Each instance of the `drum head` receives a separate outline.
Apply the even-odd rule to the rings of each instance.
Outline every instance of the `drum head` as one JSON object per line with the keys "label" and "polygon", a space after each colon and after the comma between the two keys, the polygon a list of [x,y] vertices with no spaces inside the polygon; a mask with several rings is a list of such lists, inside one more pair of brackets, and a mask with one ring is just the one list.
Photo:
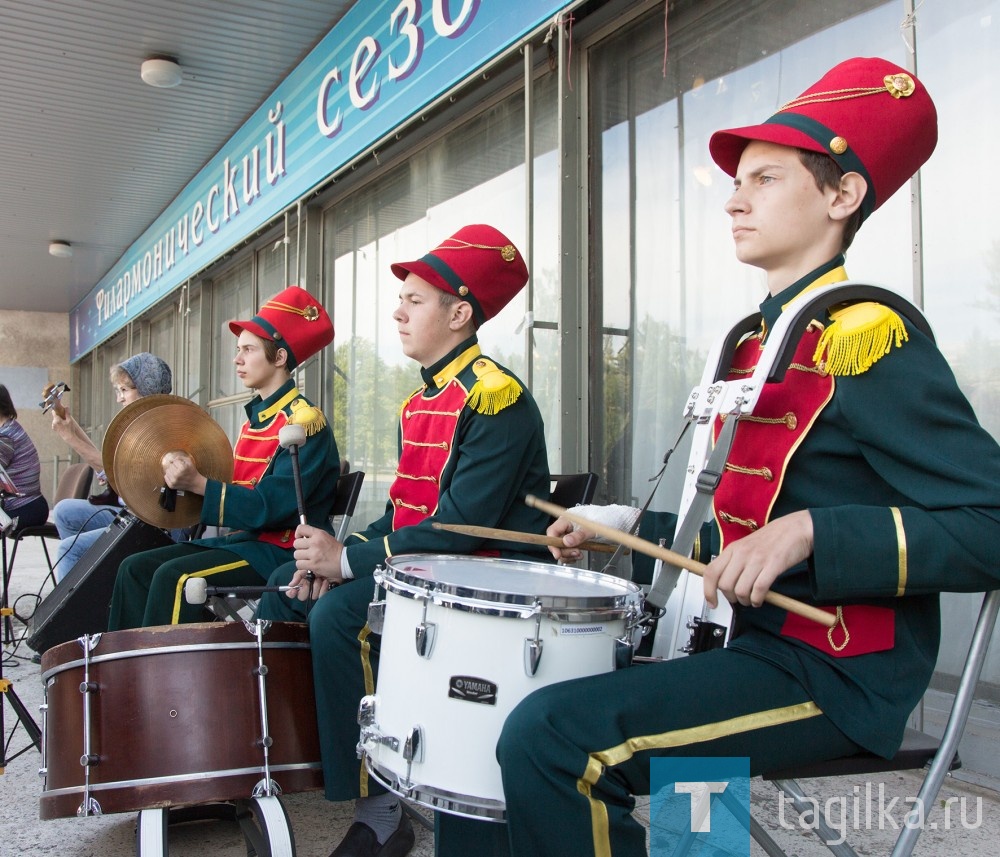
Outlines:
{"label": "drum head", "polygon": [[639,591],[639,587],[628,581],[600,573],[553,564],[470,556],[413,554],[391,557],[386,560],[386,568],[379,578],[388,591],[411,592],[415,589],[461,598],[515,605],[539,605],[543,608],[573,608],[588,609],[620,606],[626,601],[634,601]]}

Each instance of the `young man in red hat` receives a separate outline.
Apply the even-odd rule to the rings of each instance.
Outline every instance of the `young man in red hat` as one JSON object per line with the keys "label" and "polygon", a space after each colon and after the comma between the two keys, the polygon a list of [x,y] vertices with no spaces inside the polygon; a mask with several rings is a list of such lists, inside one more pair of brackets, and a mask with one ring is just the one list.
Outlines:
{"label": "young man in red hat", "polygon": [[298,455],[307,520],[320,524],[328,518],[341,465],[336,442],[324,415],[299,392],[291,377],[292,370],[333,341],[333,325],[323,306],[303,288],[291,286],[264,303],[256,315],[248,321],[231,321],[228,326],[238,338],[234,361],[239,379],[256,393],[245,407],[247,417],[234,448],[234,480],[228,484],[202,475],[189,455],[168,456],[163,471],[166,486],[204,496],[200,522],[231,529],[229,534],[137,553],[122,562],[116,579],[109,620],[109,630],[197,621],[203,616],[203,606],[186,603],[183,584],[192,576],[207,578],[210,585],[263,585],[271,571],[291,558],[298,514],[291,453],[278,445],[279,430],[288,423],[302,424],[308,436]]}
{"label": "young man in red hat", "polygon": [[[824,312],[803,332],[784,380],[765,385],[750,418],[739,420],[713,503],[714,521],[703,529],[695,557],[709,563],[703,593],[712,606],[723,596],[734,605],[735,621],[728,647],[543,688],[525,699],[508,718],[496,749],[503,773],[511,850],[515,856],[645,855],[646,830],[631,816],[635,794],[650,794],[651,759],[660,756],[749,756],[750,774],[852,754],[861,748],[889,758],[899,746],[907,718],[929,683],[939,645],[939,591],[980,591],[1000,585],[994,547],[1000,535],[1000,448],[978,422],[935,343],[886,305],[867,301]],[[934,149],[936,109],[920,81],[885,60],[856,58],[842,63],[761,125],[715,133],[709,146],[714,159],[736,182],[727,206],[738,258],[766,272],[769,294],[760,305],[762,324],[736,348],[730,378],[747,377],[787,304],[805,291],[846,279],[843,256],[858,225],[912,176]],[[822,608],[838,620],[833,630],[798,618],[762,600],[771,590]],[[573,561],[587,532],[562,517],[548,529],[567,544],[556,556]],[[646,515],[639,531],[646,539],[671,538],[677,516]]]}
{"label": "young man in red hat", "polygon": [[[374,690],[380,639],[367,628],[367,609],[373,593],[372,572],[389,557],[406,553],[467,554],[552,561],[546,550],[435,530],[434,523],[469,524],[542,534],[549,521],[546,515],[524,505],[525,494],[548,495],[550,480],[542,419],[532,396],[511,372],[480,353],[476,332],[520,291],[529,278],[525,263],[513,243],[491,225],[469,225],[461,229],[417,261],[391,265],[394,276],[403,281],[394,315],[404,353],[419,365],[423,385],[402,405],[399,428],[399,462],[383,516],[342,543],[315,526],[297,529],[295,562],[271,575],[271,584],[305,584],[296,593],[264,596],[259,613],[262,618],[288,620],[308,615],[326,796],[330,801],[356,800],[355,821],[331,857],[401,857],[412,848],[415,834],[396,797],[370,778],[357,755],[359,701]],[[319,598],[307,611],[310,598]]]}

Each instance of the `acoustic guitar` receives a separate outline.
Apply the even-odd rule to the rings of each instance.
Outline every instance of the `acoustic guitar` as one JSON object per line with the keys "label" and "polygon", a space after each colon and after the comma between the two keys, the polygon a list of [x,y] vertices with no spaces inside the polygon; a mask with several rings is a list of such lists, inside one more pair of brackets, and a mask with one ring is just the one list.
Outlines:
{"label": "acoustic guitar", "polygon": [[[72,390],[65,381],[47,384],[43,389],[42,394],[43,400],[39,404],[44,414],[51,410],[62,419],[66,419],[68,414],[61,401],[63,394]],[[99,484],[105,484],[105,490],[100,494],[92,495],[88,499],[91,504],[97,505],[118,506],[119,502],[118,496],[106,481],[102,480]]]}

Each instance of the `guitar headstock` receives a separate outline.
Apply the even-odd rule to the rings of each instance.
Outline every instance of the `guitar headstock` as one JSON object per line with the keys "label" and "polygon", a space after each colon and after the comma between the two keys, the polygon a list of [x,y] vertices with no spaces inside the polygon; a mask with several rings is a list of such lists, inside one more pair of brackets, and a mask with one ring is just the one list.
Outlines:
{"label": "guitar headstock", "polygon": [[43,414],[47,413],[49,410],[53,410],[61,419],[65,419],[67,415],[66,409],[61,403],[62,394],[71,390],[65,382],[61,381],[60,382],[50,383],[45,386],[42,391],[43,401],[39,403]]}

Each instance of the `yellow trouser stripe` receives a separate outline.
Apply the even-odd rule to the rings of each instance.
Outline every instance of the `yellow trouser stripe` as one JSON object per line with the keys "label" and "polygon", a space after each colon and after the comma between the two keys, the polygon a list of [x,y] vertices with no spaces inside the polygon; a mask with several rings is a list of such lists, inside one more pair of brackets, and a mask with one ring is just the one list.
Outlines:
{"label": "yellow trouser stripe", "polygon": [[250,564],[244,560],[236,562],[214,567],[190,574],[186,574],[181,576],[176,584],[172,615],[171,624],[178,624],[184,589],[187,580],[196,577],[207,577],[212,575],[242,567],[246,567]]}
{"label": "yellow trouser stripe", "polygon": [[[358,635],[358,639],[361,645],[361,665],[363,670],[366,695],[374,693],[374,683],[370,658],[370,643],[368,638],[371,633],[370,627],[366,624]],[[368,797],[368,772],[363,760],[360,765],[360,797]]]}
{"label": "yellow trouser stripe", "polygon": [[638,752],[684,746],[811,718],[822,714],[821,710],[812,700],[790,706],[742,715],[731,719],[663,733],[636,737],[610,749],[592,753],[584,774],[578,781],[577,789],[590,802],[594,852],[595,857],[610,857],[611,852],[607,809],[604,803],[593,798],[590,792],[606,768],[625,762]]}
{"label": "yellow trouser stripe", "polygon": [[905,592],[908,579],[908,560],[906,535],[900,510],[896,507],[890,507],[896,529],[898,558],[898,583],[896,596],[901,597]]}

